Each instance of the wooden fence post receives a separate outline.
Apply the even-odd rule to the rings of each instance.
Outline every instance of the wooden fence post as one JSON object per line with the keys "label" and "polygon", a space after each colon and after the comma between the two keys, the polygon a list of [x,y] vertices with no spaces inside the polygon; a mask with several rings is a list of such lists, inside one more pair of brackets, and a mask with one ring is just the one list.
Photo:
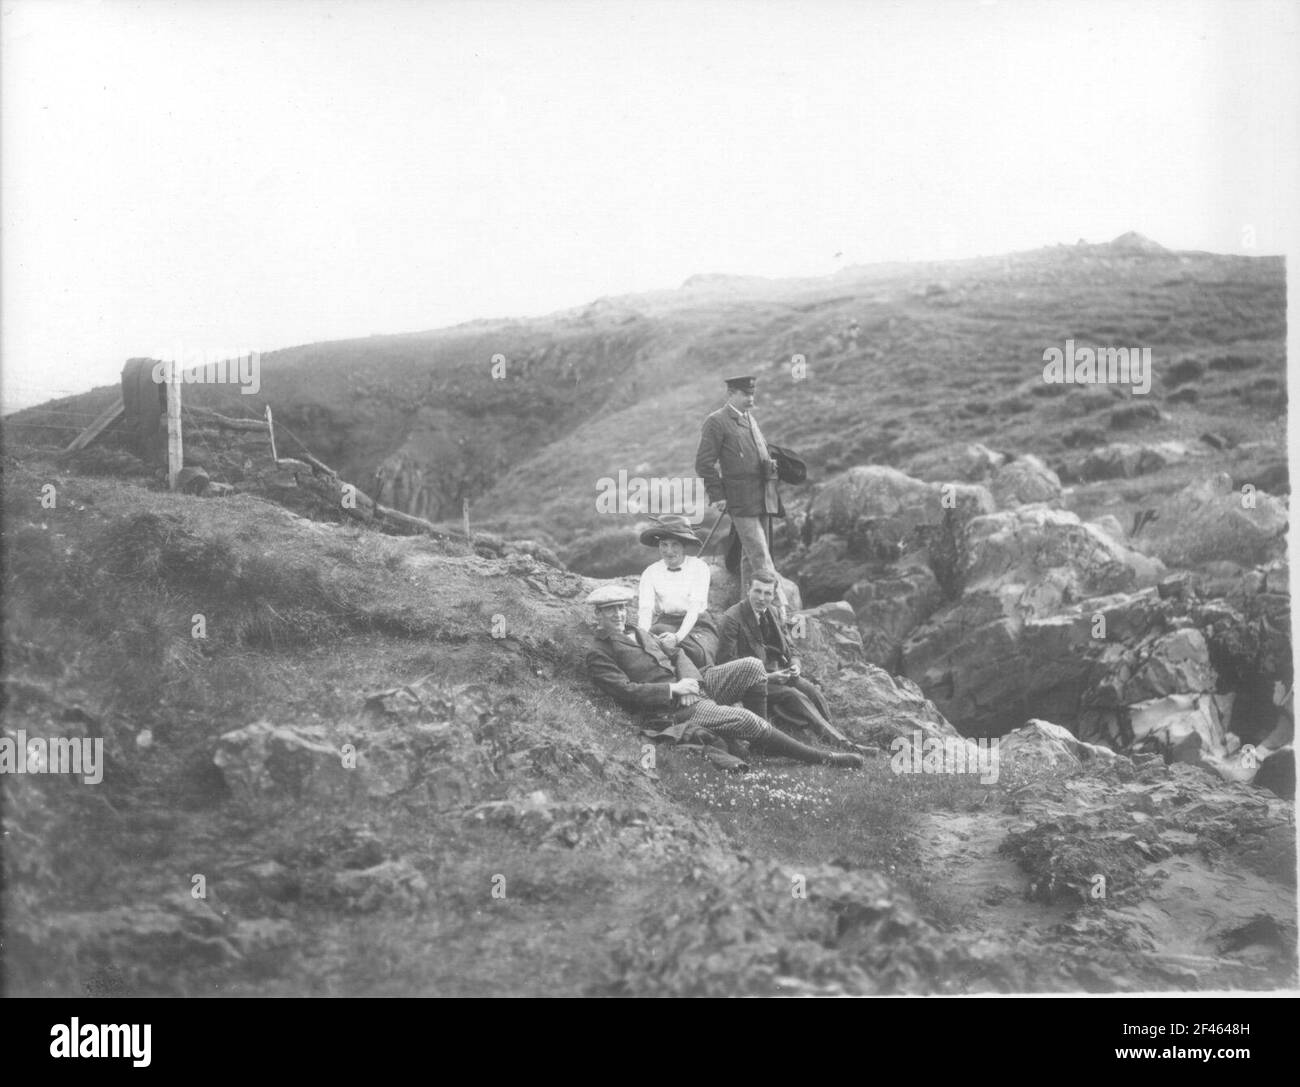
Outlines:
{"label": "wooden fence post", "polygon": [[265,417],[266,425],[269,436],[273,462],[278,463],[279,460],[277,452],[273,426],[272,409],[268,403],[265,407]]}
{"label": "wooden fence post", "polygon": [[183,454],[181,408],[181,387],[178,369],[174,362],[169,362],[167,369],[166,401],[167,407],[167,468],[169,489],[175,490],[177,477],[183,466]]}
{"label": "wooden fence post", "polygon": [[463,501],[463,520],[465,539],[472,545],[472,537],[470,533],[469,506],[469,501],[467,497]]}

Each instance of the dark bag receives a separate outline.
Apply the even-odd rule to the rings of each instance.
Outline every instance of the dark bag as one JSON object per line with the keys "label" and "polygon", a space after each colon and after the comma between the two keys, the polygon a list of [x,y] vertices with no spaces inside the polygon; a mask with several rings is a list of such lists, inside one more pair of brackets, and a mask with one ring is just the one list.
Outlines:
{"label": "dark bag", "polygon": [[807,475],[807,465],[793,450],[769,444],[768,449],[770,454],[777,463],[777,471],[778,479],[782,482],[793,484],[799,484],[805,482]]}

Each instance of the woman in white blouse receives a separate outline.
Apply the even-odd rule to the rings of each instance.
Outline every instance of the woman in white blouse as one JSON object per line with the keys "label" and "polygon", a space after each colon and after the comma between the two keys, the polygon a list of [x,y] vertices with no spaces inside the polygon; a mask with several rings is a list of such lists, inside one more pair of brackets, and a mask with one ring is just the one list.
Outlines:
{"label": "woman in white blouse", "polygon": [[686,546],[698,547],[700,542],[684,516],[665,515],[639,536],[642,544],[659,548],[660,559],[645,570],[640,578],[637,626],[657,636],[664,649],[670,651],[679,645],[700,671],[713,665],[718,645],[717,627],[707,610],[711,567],[703,560],[686,554]]}

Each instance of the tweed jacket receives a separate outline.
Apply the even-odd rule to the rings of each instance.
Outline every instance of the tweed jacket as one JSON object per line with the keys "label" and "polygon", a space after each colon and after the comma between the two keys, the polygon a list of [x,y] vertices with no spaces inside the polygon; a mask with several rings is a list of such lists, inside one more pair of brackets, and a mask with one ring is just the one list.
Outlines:
{"label": "tweed jacket", "polygon": [[770,473],[768,465],[760,463],[758,449],[749,426],[739,413],[727,404],[705,418],[695,464],[696,474],[704,480],[710,502],[726,499],[728,513],[738,516],[782,515],[776,476]]}
{"label": "tweed jacket", "polygon": [[592,640],[586,658],[588,671],[596,685],[627,708],[672,711],[675,700],[669,690],[669,683],[688,678],[702,679],[700,672],[679,646],[669,653],[664,651],[653,635],[628,625],[624,632],[634,637],[635,643],[598,634]]}
{"label": "tweed jacket", "polygon": [[716,658],[717,663],[722,664],[739,658],[752,656],[765,663],[767,668],[788,666],[794,655],[785,632],[773,615],[773,625],[776,634],[775,643],[780,649],[769,650],[752,607],[748,600],[743,600],[723,613],[719,633],[719,646]]}

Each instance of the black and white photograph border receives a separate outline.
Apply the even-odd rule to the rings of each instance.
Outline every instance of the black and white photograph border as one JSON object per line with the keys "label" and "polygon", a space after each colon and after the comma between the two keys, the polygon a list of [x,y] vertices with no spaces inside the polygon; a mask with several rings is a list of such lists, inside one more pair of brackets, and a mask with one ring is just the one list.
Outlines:
{"label": "black and white photograph border", "polygon": [[[1279,0],[1038,4],[1014,0],[461,3],[11,0],[0,10],[2,522],[3,995],[89,999],[44,1042],[52,1059],[107,1056],[147,1064],[151,1035],[98,1025],[93,1000],[123,997],[1293,996],[1298,987],[1288,400],[1300,166],[1300,5]],[[1116,1029],[1109,1047],[1182,1047],[1232,1060],[1253,1041],[1226,1004],[1215,1037]]]}

